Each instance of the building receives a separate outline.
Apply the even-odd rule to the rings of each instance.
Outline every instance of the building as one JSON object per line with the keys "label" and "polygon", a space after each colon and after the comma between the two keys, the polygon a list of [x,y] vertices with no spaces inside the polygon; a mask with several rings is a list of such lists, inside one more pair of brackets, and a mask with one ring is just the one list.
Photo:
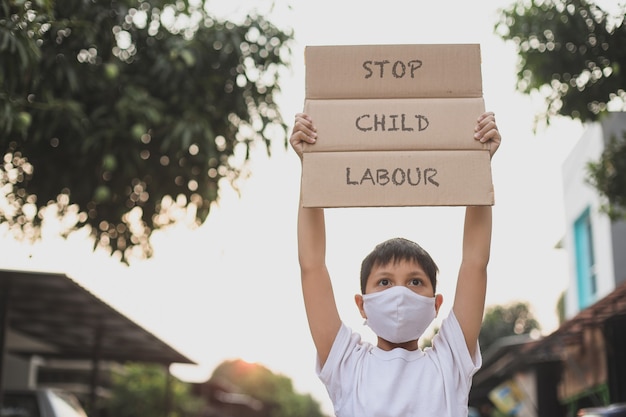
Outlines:
{"label": "building", "polygon": [[168,367],[173,363],[195,363],[105,303],[65,275],[53,273],[9,270],[0,270],[0,397],[4,389],[29,389],[41,387],[62,388],[75,394],[92,414],[96,415],[98,399],[106,397],[110,374],[119,370],[121,364],[128,362],[138,362],[158,364]]}
{"label": "building", "polygon": [[626,401],[626,221],[613,221],[601,210],[602,202],[595,189],[586,181],[588,161],[598,161],[607,143],[614,138],[626,141],[626,112],[610,114],[600,122],[590,124],[563,164],[563,179],[566,227],[563,245],[568,254],[569,282],[565,297],[565,320],[555,332],[538,341],[516,339],[506,341],[485,353],[483,367],[474,378],[470,404],[480,409],[497,405],[519,417],[571,417],[581,408]]}
{"label": "building", "polygon": [[563,165],[564,199],[566,226],[564,245],[568,255],[569,273],[569,283],[565,296],[565,318],[579,323],[566,332],[561,328],[558,332],[576,334],[575,342],[563,346],[561,353],[565,361],[562,377],[559,386],[559,395],[561,402],[578,407],[582,405],[603,405],[609,402],[626,401],[626,290],[626,221],[612,221],[601,209],[602,201],[594,188],[586,182],[588,160],[599,160],[604,149],[611,140],[626,140],[626,112],[615,112],[610,114],[600,122],[589,126]]}
{"label": "building", "polygon": [[569,318],[611,293],[621,283],[626,281],[626,221],[612,222],[607,215],[600,210],[602,202],[596,190],[586,182],[587,164],[590,160],[598,160],[608,142],[613,138],[623,139],[626,128],[626,112],[612,113],[601,122],[590,125],[586,130],[564,163],[563,168],[565,218],[567,227],[565,232],[564,247],[567,251],[569,263],[569,284],[565,300],[565,317]]}

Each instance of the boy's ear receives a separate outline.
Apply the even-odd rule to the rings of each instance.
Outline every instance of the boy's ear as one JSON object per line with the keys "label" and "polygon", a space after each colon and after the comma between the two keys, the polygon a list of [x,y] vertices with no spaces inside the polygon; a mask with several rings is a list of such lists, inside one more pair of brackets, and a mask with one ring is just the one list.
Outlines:
{"label": "boy's ear", "polygon": [[354,298],[357,306],[362,317],[362,318],[366,319],[367,318],[365,312],[363,308],[363,298],[361,294],[355,294]]}
{"label": "boy's ear", "polygon": [[435,297],[435,306],[436,316],[438,313],[439,309],[441,306],[443,302],[443,296],[440,294],[436,294]]}

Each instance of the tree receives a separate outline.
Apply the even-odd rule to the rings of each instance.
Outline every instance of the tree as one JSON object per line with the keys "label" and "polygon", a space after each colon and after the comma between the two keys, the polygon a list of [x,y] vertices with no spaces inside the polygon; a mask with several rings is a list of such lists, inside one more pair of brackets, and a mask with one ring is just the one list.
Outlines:
{"label": "tree", "polygon": [[[626,111],[626,25],[624,21],[626,4],[615,5],[616,10],[611,14],[588,0],[517,0],[509,7],[502,10],[494,31],[504,40],[514,42],[519,58],[516,90],[526,94],[536,93],[545,100],[545,111],[538,115],[538,119],[549,123],[552,118],[559,115],[578,119],[583,122],[599,120],[612,105],[614,110]],[[626,217],[626,170],[622,169],[626,162],[626,138],[616,138],[599,160],[588,165],[588,182],[593,185],[607,202],[603,208],[613,219]]]}
{"label": "tree", "polygon": [[519,58],[516,88],[523,93],[539,92],[546,100],[545,112],[541,115],[547,121],[558,114],[586,121],[597,120],[601,113],[607,110],[607,103],[611,101],[621,101],[623,110],[626,99],[626,28],[623,17],[626,7],[622,6],[621,16],[612,16],[595,4],[584,0],[517,0],[509,8],[501,10],[500,19],[495,28],[496,33],[504,40],[514,42]]}
{"label": "tree", "polygon": [[533,316],[527,303],[521,302],[517,302],[509,305],[499,305],[491,307],[486,310],[479,338],[479,344],[483,353],[499,339],[504,337],[525,334],[529,334],[535,329],[540,330],[540,325]]}
{"label": "tree", "polygon": [[310,395],[300,394],[295,392],[291,381],[288,377],[274,373],[262,365],[254,364],[239,359],[230,361],[223,361],[214,371],[210,379],[218,384],[227,384],[238,388],[241,394],[246,394],[262,402],[266,408],[268,417],[323,417],[320,406]]}
{"label": "tree", "polygon": [[558,319],[559,325],[563,324],[566,320],[566,307],[565,305],[566,301],[565,297],[566,293],[567,292],[563,291],[557,300],[556,311]]}
{"label": "tree", "polygon": [[432,334],[431,334],[427,336],[426,335],[422,335],[419,339],[419,346],[422,350],[428,347],[432,347],[432,343],[435,336],[439,332],[440,328],[439,326],[435,326],[433,329]]}
{"label": "tree", "polygon": [[612,137],[607,144],[599,160],[597,161],[591,161],[587,163],[588,173],[587,181],[598,190],[599,194],[607,201],[601,205],[601,210],[608,214],[611,219],[617,219],[626,218],[626,132],[624,132],[622,138]]}
{"label": "tree", "polygon": [[0,2],[0,150],[4,156],[0,174],[0,223],[23,238],[37,239],[45,215],[64,217],[64,235],[87,226],[95,242],[126,261],[130,255],[151,256],[150,235],[155,230],[174,223],[188,212],[198,225],[204,221],[217,197],[221,179],[233,181],[243,176],[251,147],[258,143],[268,147],[272,140],[287,142],[287,129],[276,102],[280,76],[289,65],[292,31],[280,29],[259,15],[252,14],[239,24],[210,17],[201,1],[147,0],[87,1],[77,0],[4,1]]}
{"label": "tree", "polygon": [[[168,375],[167,371],[162,365],[133,363],[125,365],[122,372],[113,374],[112,379],[111,397],[105,402],[106,415],[121,417],[151,416],[158,417],[176,417],[195,416],[199,414],[204,405],[202,400],[192,395],[190,385]],[[166,415],[166,398],[170,398],[170,413]]]}

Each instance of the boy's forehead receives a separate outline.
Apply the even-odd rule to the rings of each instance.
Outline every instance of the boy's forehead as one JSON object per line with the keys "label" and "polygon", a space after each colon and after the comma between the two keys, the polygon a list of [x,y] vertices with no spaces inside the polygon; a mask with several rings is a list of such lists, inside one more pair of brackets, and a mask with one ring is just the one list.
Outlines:
{"label": "boy's forehead", "polygon": [[405,267],[417,269],[423,271],[423,267],[417,260],[413,259],[397,258],[395,257],[386,262],[378,261],[372,265],[372,272],[376,269],[395,269],[399,267]]}

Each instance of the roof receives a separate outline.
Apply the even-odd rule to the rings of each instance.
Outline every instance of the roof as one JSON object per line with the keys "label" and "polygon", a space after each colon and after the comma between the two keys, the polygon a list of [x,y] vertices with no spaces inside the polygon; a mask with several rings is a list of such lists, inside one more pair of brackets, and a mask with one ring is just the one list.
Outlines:
{"label": "roof", "polygon": [[533,346],[538,342],[528,334],[518,335],[503,337],[493,343],[482,355],[483,359],[481,368],[476,374],[474,380],[474,384],[479,384],[496,376],[500,377],[506,374],[511,365],[517,362]]}
{"label": "roof", "polygon": [[553,356],[562,350],[563,346],[568,345],[581,343],[584,329],[588,327],[601,327],[606,320],[616,316],[626,315],[626,281],[618,286],[609,294],[592,305],[582,310],[572,318],[561,324],[559,328],[549,335],[544,338],[535,348],[535,353],[544,356]]}
{"label": "roof", "polygon": [[50,358],[73,359],[97,359],[123,362],[130,361],[167,364],[178,363],[194,364],[195,363],[108,305],[64,274],[10,270],[0,270],[0,307],[6,301],[8,306],[7,351],[19,355],[37,355]]}
{"label": "roof", "polygon": [[534,340],[530,338],[504,338],[483,354],[483,366],[475,375],[473,380],[472,397],[484,396],[491,388],[510,376],[517,370],[532,366],[542,366],[545,362],[561,361],[564,346],[575,344],[581,344],[584,330],[589,327],[601,327],[605,321],[613,317],[626,315],[626,282],[617,287],[608,295],[580,312],[575,316],[561,324],[559,328],[547,336],[539,340]]}

